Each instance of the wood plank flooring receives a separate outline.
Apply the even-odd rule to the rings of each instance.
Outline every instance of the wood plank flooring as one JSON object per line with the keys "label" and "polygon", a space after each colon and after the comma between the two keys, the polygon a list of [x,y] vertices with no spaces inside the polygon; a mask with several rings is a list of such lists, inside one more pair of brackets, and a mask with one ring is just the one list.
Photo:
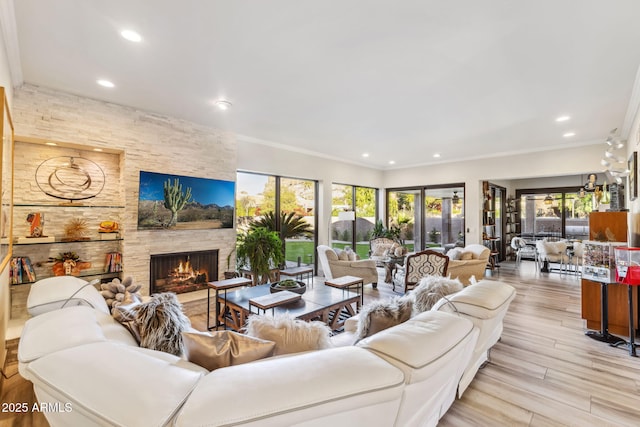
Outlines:
{"label": "wood plank flooring", "polygon": [[[574,276],[561,276],[557,273],[535,273],[533,262],[523,261],[519,267],[505,261],[489,280],[501,280],[516,287],[517,295],[506,316],[502,338],[491,352],[491,362],[479,372],[461,399],[457,399],[438,425],[447,426],[640,426],[640,358],[631,358],[625,348],[613,348],[584,336],[584,322],[580,316],[580,280]],[[33,401],[33,394],[29,383],[16,375],[5,381],[1,402]],[[41,414],[22,416],[10,416],[0,413],[0,426],[47,426]],[[203,330],[206,326],[206,304],[194,303],[185,306],[194,327]],[[390,285],[380,282],[378,289],[365,288],[365,302],[394,295]],[[16,372],[14,356],[8,362],[4,372]],[[316,283],[321,283],[322,278],[315,278]]]}

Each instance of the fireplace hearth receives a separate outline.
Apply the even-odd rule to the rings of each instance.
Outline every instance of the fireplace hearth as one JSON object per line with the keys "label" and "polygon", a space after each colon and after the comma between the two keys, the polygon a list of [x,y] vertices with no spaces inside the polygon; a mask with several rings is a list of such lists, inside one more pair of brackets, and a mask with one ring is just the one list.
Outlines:
{"label": "fireplace hearth", "polygon": [[211,250],[151,255],[150,266],[150,292],[155,293],[168,292],[181,293],[190,292],[202,289],[206,289],[208,282],[217,280],[218,274],[218,249]]}

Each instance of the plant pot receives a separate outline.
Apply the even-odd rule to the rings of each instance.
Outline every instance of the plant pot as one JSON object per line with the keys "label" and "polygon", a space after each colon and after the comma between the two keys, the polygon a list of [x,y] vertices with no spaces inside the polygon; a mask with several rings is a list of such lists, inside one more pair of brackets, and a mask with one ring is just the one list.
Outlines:
{"label": "plant pot", "polygon": [[[279,292],[285,290],[286,290],[300,294],[304,294],[306,291],[306,283],[301,281],[295,281],[291,279],[287,279],[282,281],[273,283],[270,285],[270,289],[271,293]],[[287,282],[289,283],[293,282],[298,286],[279,286],[283,282]]]}
{"label": "plant pot", "polygon": [[239,277],[239,273],[238,273],[234,271],[226,271],[223,273],[225,279],[232,279],[238,277]]}

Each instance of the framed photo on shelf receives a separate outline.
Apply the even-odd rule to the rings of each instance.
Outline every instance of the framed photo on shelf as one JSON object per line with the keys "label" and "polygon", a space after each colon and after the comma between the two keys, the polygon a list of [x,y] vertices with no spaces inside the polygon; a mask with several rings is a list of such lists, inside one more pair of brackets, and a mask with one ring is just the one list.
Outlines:
{"label": "framed photo on shelf", "polygon": [[635,150],[631,155],[628,161],[629,177],[628,175],[629,183],[629,198],[631,201],[635,200],[638,196],[638,186],[637,153]]}

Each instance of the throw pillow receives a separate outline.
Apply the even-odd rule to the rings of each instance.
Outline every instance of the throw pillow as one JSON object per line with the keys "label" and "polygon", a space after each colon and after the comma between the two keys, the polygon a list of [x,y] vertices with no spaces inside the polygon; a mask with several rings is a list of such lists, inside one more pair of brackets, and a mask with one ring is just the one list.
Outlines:
{"label": "throw pillow", "polygon": [[362,307],[359,316],[358,327],[356,333],[357,338],[361,339],[372,335],[383,330],[402,323],[411,318],[413,302],[410,297],[405,296],[401,297],[396,297],[386,300],[379,300]]}
{"label": "throw pillow", "polygon": [[248,317],[246,328],[247,335],[261,339],[275,342],[275,346],[274,355],[294,353],[306,351],[323,349],[331,347],[330,337],[331,331],[329,327],[324,323],[319,321],[313,321],[309,322],[297,319],[288,314],[277,314],[273,315],[252,315]]}
{"label": "throw pillow", "polygon": [[458,260],[460,259],[460,255],[462,252],[462,250],[458,248],[453,248],[448,251],[446,255],[451,260]]}
{"label": "throw pillow", "polygon": [[351,261],[356,261],[358,260],[358,256],[356,252],[352,251],[350,251],[348,260]]}
{"label": "throw pillow", "polygon": [[230,331],[217,331],[211,334],[182,332],[184,343],[186,359],[211,371],[223,367],[242,364],[272,356],[275,348],[275,343]]}
{"label": "throw pillow", "polygon": [[156,294],[152,295],[150,300],[135,307],[135,319],[140,331],[140,346],[151,349],[161,351],[180,356],[183,352],[183,341],[181,333],[187,330],[191,325],[189,320],[183,312],[182,307],[175,294],[167,291],[167,293]]}
{"label": "throw pillow", "polygon": [[394,252],[394,254],[396,257],[400,257],[404,255],[405,253],[405,248],[401,246],[397,246]]}
{"label": "throw pillow", "polygon": [[112,309],[112,315],[114,319],[120,323],[129,331],[139,345],[141,340],[140,335],[140,331],[136,319],[136,312],[135,308],[142,303],[138,301],[127,305],[118,305]]}
{"label": "throw pillow", "polygon": [[474,253],[469,251],[461,251],[459,258],[461,260],[472,260],[474,257]]}
{"label": "throw pillow", "polygon": [[341,261],[349,261],[349,253],[345,250],[344,250],[339,253],[338,258]]}
{"label": "throw pillow", "polygon": [[414,301],[413,308],[415,313],[420,313],[431,309],[435,303],[443,297],[462,290],[464,286],[459,279],[453,279],[436,276],[425,276],[420,282],[418,286],[415,287],[411,293]]}

